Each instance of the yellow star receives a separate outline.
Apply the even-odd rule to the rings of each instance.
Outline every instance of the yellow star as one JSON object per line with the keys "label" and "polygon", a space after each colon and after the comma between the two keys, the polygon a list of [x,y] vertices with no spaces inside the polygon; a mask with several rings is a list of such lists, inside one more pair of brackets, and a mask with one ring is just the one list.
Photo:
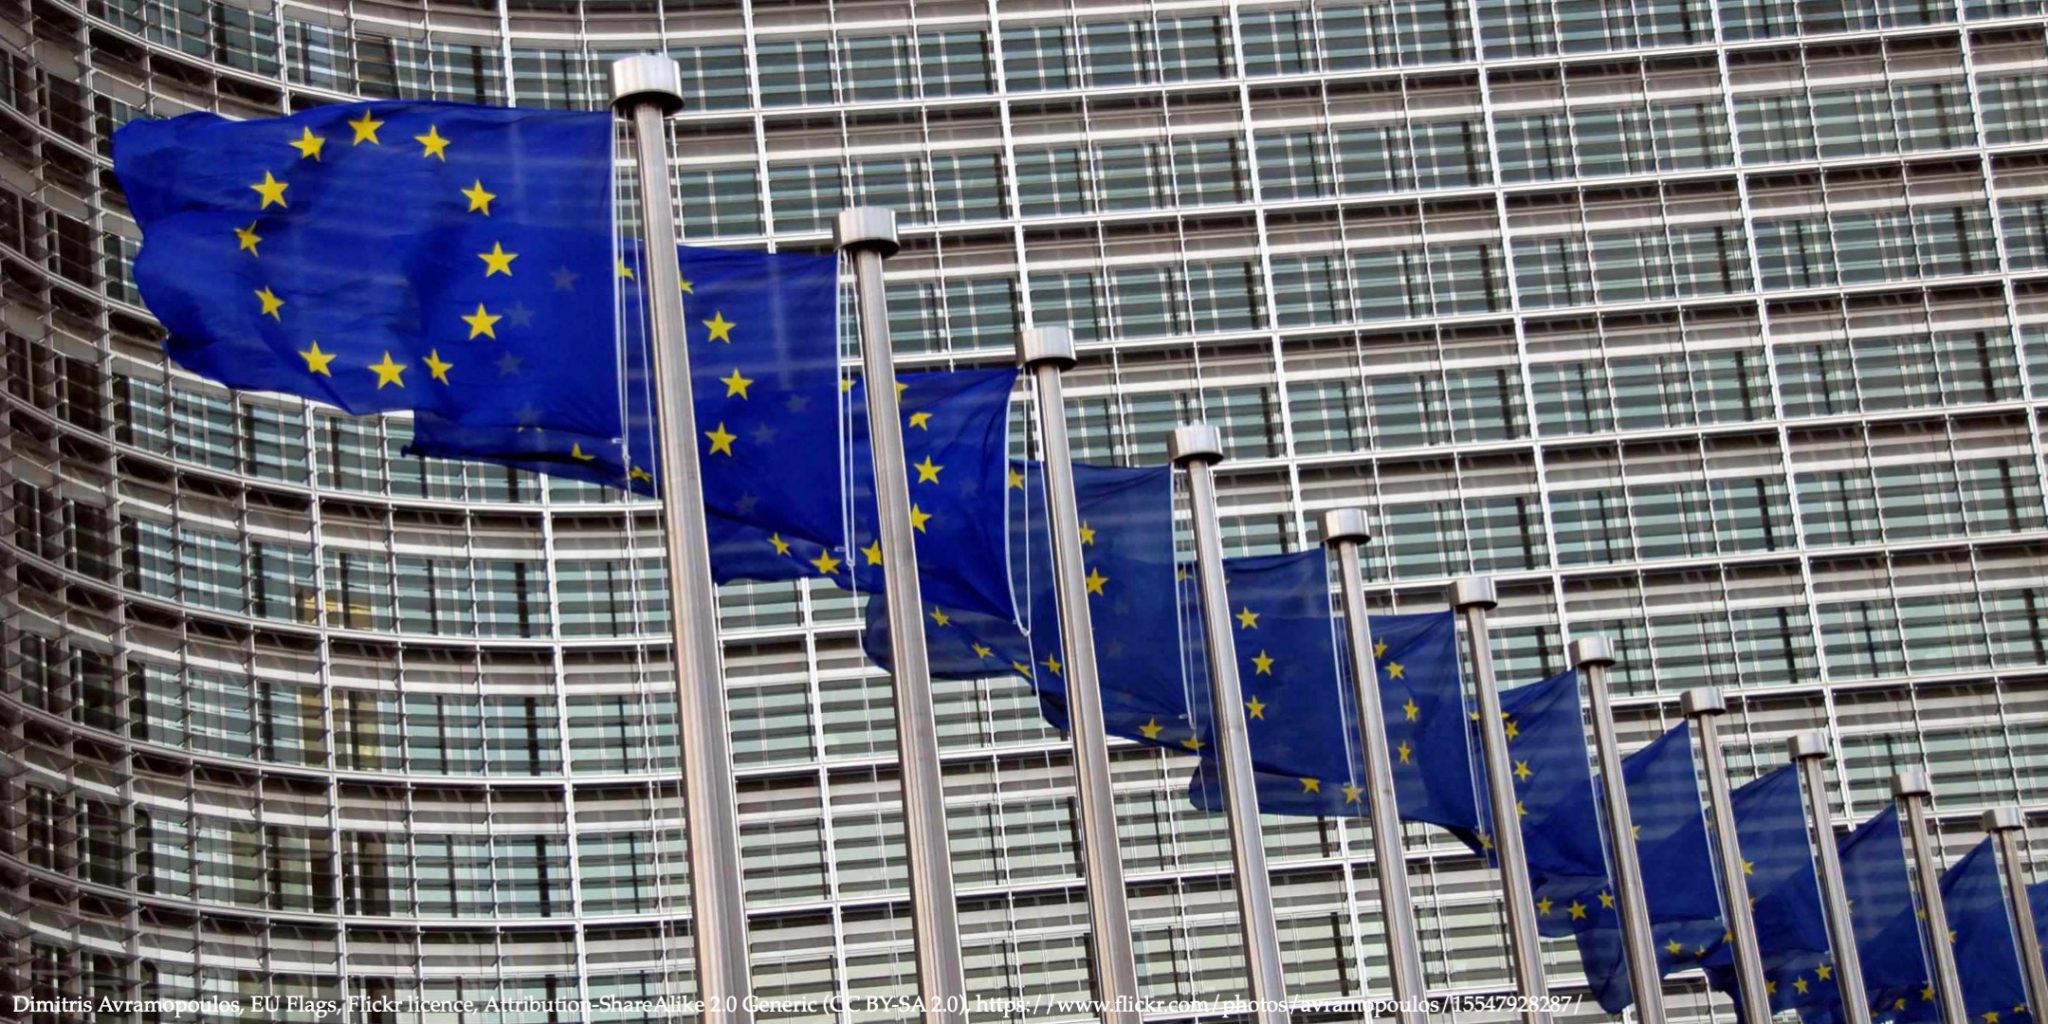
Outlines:
{"label": "yellow star", "polygon": [[1554,907],[1554,901],[1547,896],[1545,896],[1536,901],[1535,907],[1539,910],[1539,915],[1548,916]]}
{"label": "yellow star", "polygon": [[1013,467],[1008,470],[1008,486],[1012,489],[1022,489],[1025,485],[1025,478],[1024,474]]}
{"label": "yellow star", "polygon": [[1616,898],[1611,892],[1603,891],[1597,895],[1602,908],[1611,908],[1615,906]]}
{"label": "yellow star", "polygon": [[1102,575],[1098,567],[1091,567],[1088,575],[1084,580],[1087,592],[1092,595],[1105,595],[1104,587],[1110,578]]}
{"label": "yellow star", "polygon": [[2000,1019],[2000,1014],[1997,1010],[1987,1011],[1981,1015],[1986,1024],[1996,1024]]}
{"label": "yellow star", "polygon": [[1525,781],[1534,774],[1532,769],[1527,761],[1516,761],[1512,773],[1518,781]]}
{"label": "yellow star", "polygon": [[754,379],[744,377],[738,369],[734,368],[729,376],[725,378],[721,378],[721,382],[725,384],[727,389],[725,397],[739,397],[743,399],[749,399],[748,390]]}
{"label": "yellow star", "polygon": [[487,216],[490,214],[490,202],[496,198],[496,194],[488,191],[481,185],[480,179],[476,179],[470,188],[462,190],[460,194],[464,195],[469,201],[467,212],[480,212]]}
{"label": "yellow star", "polygon": [[1574,900],[1567,907],[1568,913],[1571,919],[1576,920],[1582,920],[1586,918],[1587,914],[1587,907],[1580,901]]}
{"label": "yellow star", "polygon": [[1527,816],[1528,812],[1524,804],[1519,799],[1516,803],[1516,810],[1518,818]]}
{"label": "yellow star", "polygon": [[384,122],[375,120],[372,111],[365,109],[359,120],[347,122],[354,131],[353,145],[358,145],[366,141],[376,144],[382,144],[377,136],[377,132]]}
{"label": "yellow star", "polygon": [[994,653],[992,649],[978,642],[971,644],[971,648],[978,658],[984,660],[992,657]]}
{"label": "yellow star", "polygon": [[1517,723],[1510,718],[1505,724],[1504,729],[1505,738],[1510,739],[1516,739],[1519,735],[1519,727]]}
{"label": "yellow star", "polygon": [[1796,991],[1800,994],[1806,994],[1810,987],[1810,983],[1802,976],[1796,976],[1793,984]]}
{"label": "yellow star", "polygon": [[309,127],[302,127],[302,134],[300,138],[288,141],[288,145],[299,151],[302,159],[309,158],[319,160],[325,141],[324,137],[314,134]]}
{"label": "yellow star", "polygon": [[837,572],[841,564],[841,560],[836,558],[828,551],[822,551],[819,556],[809,562],[818,569],[821,574],[829,576]]}
{"label": "yellow star", "polygon": [[322,351],[316,341],[312,341],[309,348],[298,352],[306,362],[309,373],[332,377],[330,366],[337,355]]}
{"label": "yellow star", "polygon": [[257,246],[263,240],[256,232],[257,221],[252,221],[248,227],[235,227],[234,231],[238,241],[238,250],[247,250],[253,255],[258,255]]}
{"label": "yellow star", "polygon": [[1263,713],[1266,705],[1254,695],[1246,703],[1246,708],[1250,717],[1254,719],[1263,719]]}
{"label": "yellow star", "polygon": [[730,457],[734,455],[732,444],[737,436],[726,431],[725,425],[722,421],[711,431],[705,432],[705,436],[711,441],[709,454],[725,454]]}
{"label": "yellow star", "polygon": [[929,430],[929,423],[933,415],[929,412],[914,412],[909,416],[908,423],[909,427],[919,429]]}
{"label": "yellow star", "polygon": [[1191,736],[1181,741],[1181,745],[1189,750],[1198,751],[1202,749],[1205,745],[1197,736]]}
{"label": "yellow star", "polygon": [[1354,783],[1348,783],[1340,788],[1345,797],[1346,804],[1362,803],[1363,789]]}
{"label": "yellow star", "polygon": [[572,443],[572,448],[570,455],[574,460],[587,462],[595,461],[597,455],[590,453],[585,453],[581,448],[580,443]]}
{"label": "yellow star", "polygon": [[1742,862],[1742,873],[1745,875],[1753,874],[1754,868],[1754,862],[1745,858]]}
{"label": "yellow star", "polygon": [[1389,646],[1384,639],[1379,639],[1375,641],[1374,652],[1374,657],[1379,658],[1384,656]]}
{"label": "yellow star", "polygon": [[285,302],[277,296],[267,286],[258,290],[254,293],[259,298],[262,315],[269,315],[275,320],[281,320],[280,311]]}
{"label": "yellow star", "polygon": [[1015,671],[1027,678],[1032,678],[1034,674],[1030,665],[1024,662],[1014,660],[1010,663]]}
{"label": "yellow star", "polygon": [[917,483],[939,483],[939,473],[945,466],[935,463],[928,454],[921,462],[913,464],[912,468],[918,471]]}
{"label": "yellow star", "polygon": [[445,152],[450,140],[438,135],[438,127],[431,125],[428,133],[414,136],[415,140],[421,143],[423,147],[422,158],[430,156],[439,159],[445,163]]}
{"label": "yellow star", "polygon": [[725,319],[721,312],[715,312],[713,319],[701,321],[709,329],[708,341],[722,341],[731,344],[730,332],[736,324]]}
{"label": "yellow star", "polygon": [[621,258],[615,261],[615,269],[617,278],[624,280],[635,280],[635,274],[632,268]]}
{"label": "yellow star", "polygon": [[1767,980],[1765,984],[1765,990],[1767,995],[1776,995],[1778,988],[1778,982],[1775,980]]}
{"label": "yellow star", "polygon": [[653,479],[652,475],[646,469],[636,466],[632,466],[629,470],[628,476],[629,480],[642,481],[651,483]]}
{"label": "yellow star", "polygon": [[1411,697],[1402,705],[1406,721],[1417,721],[1419,717],[1419,706]]}
{"label": "yellow star", "polygon": [[1483,831],[1478,834],[1481,846],[1483,851],[1491,851],[1496,847],[1493,838],[1486,832]]}
{"label": "yellow star", "polygon": [[1921,992],[1921,996],[1924,1001],[1931,1001],[1934,999],[1935,991],[1933,984],[1929,984],[1924,986]]}
{"label": "yellow star", "polygon": [[1094,545],[1097,532],[1085,521],[1080,524],[1079,531],[1081,542],[1084,546]]}
{"label": "yellow star", "polygon": [[1908,1001],[1903,997],[1895,998],[1894,1007],[1895,1010],[1905,1010]]}
{"label": "yellow star", "polygon": [[486,277],[501,273],[511,277],[511,264],[518,254],[507,252],[502,248],[502,244],[494,241],[492,252],[476,254],[486,265]]}
{"label": "yellow star", "polygon": [[450,383],[447,376],[447,371],[452,368],[452,364],[441,360],[438,356],[437,350],[431,350],[425,361],[429,369],[432,378],[446,384]]}
{"label": "yellow star", "polygon": [[1679,940],[1673,939],[1666,943],[1665,949],[1669,952],[1675,955],[1682,951],[1683,947]]}
{"label": "yellow star", "polygon": [[1241,629],[1256,629],[1259,613],[1255,613],[1245,606],[1236,615]]}
{"label": "yellow star", "polygon": [[270,172],[266,170],[264,181],[250,186],[262,199],[259,209],[266,209],[273,204],[282,207],[288,207],[284,197],[285,191],[288,187],[288,183],[277,181]]}
{"label": "yellow star", "polygon": [[1317,793],[1321,791],[1321,779],[1304,777],[1300,779],[1304,793]]}
{"label": "yellow star", "polygon": [[479,303],[475,312],[461,317],[470,327],[469,340],[480,336],[495,338],[494,324],[503,318],[502,315],[489,314],[483,303]]}
{"label": "yellow star", "polygon": [[910,511],[911,524],[916,532],[926,532],[926,523],[933,517],[931,513],[924,512],[915,502]]}
{"label": "yellow star", "polygon": [[1164,729],[1154,718],[1138,728],[1142,735],[1149,740],[1157,739]]}
{"label": "yellow star", "polygon": [[1057,658],[1049,654],[1046,659],[1042,662],[1055,676],[1060,676],[1063,665]]}
{"label": "yellow star", "polygon": [[387,350],[380,362],[369,366],[378,376],[377,389],[380,390],[389,383],[404,387],[402,375],[408,364],[396,363]]}
{"label": "yellow star", "polygon": [[871,566],[883,564],[883,551],[878,539],[860,549],[862,554],[867,560],[867,564]]}
{"label": "yellow star", "polygon": [[937,626],[943,627],[948,626],[951,621],[951,617],[941,609],[934,607],[929,616]]}
{"label": "yellow star", "polygon": [[1396,749],[1399,759],[1399,763],[1406,764],[1411,763],[1411,756],[1414,749],[1404,740]]}
{"label": "yellow star", "polygon": [[1398,662],[1390,662],[1387,666],[1388,675],[1390,679],[1399,679],[1404,678],[1405,672],[1405,665]]}
{"label": "yellow star", "polygon": [[686,278],[682,276],[679,269],[678,288],[680,292],[694,294],[694,285]]}
{"label": "yellow star", "polygon": [[772,546],[778,555],[788,556],[791,552],[791,547],[789,543],[779,536],[779,532],[771,535],[769,541]]}
{"label": "yellow star", "polygon": [[1816,975],[1819,980],[1830,980],[1833,972],[1833,969],[1831,965],[1823,963],[1816,966]]}
{"label": "yellow star", "polygon": [[1259,654],[1252,659],[1255,669],[1255,675],[1272,675],[1272,667],[1274,660],[1266,651],[1262,650]]}

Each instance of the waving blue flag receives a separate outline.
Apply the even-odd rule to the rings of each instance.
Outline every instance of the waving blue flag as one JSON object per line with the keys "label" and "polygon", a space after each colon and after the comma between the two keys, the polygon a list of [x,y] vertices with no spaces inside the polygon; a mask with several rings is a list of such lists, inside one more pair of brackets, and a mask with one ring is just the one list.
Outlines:
{"label": "waving blue flag", "polygon": [[[1400,819],[1434,824],[1465,835],[1475,835],[1482,822],[1465,699],[1459,671],[1455,613],[1448,611],[1370,616],[1369,620]],[[1348,656],[1341,660],[1345,670],[1348,715],[1350,680]]]}
{"label": "waving blue flag", "polygon": [[166,353],[187,369],[233,387],[288,393],[360,413],[418,410],[478,426],[517,426],[521,409],[540,408],[565,428],[600,434],[617,421],[615,394],[587,384],[617,380],[609,289],[557,287],[562,281],[603,280],[611,266],[611,115],[530,110],[422,102],[328,104],[282,118],[234,121],[209,113],[131,122],[115,134],[115,169],[144,238],[134,271],[143,300],[167,329]]}
{"label": "waving blue flag", "polygon": [[1606,884],[1606,862],[1581,708],[1577,670],[1569,670],[1547,680],[1502,692],[1501,703],[1525,853],[1539,903],[1539,925],[1544,934],[1560,936],[1574,933],[1569,914],[1542,913],[1542,901],[1549,898],[1556,908],[1569,908],[1569,901]]}
{"label": "waving blue flag", "polygon": [[[1840,1012],[1832,958],[1796,765],[1785,765],[1735,790],[1732,799],[1744,859],[1760,954],[1766,972],[1769,1003],[1775,1010],[1796,1010],[1804,1021],[1833,1018]],[[1704,962],[1713,987],[1732,994],[1737,985],[1732,948],[1725,942],[1716,942]]]}
{"label": "waving blue flag", "polygon": [[1837,843],[1866,991],[1874,1013],[1902,1013],[1923,1002],[1932,1004],[1934,997],[1922,951],[1917,912],[1896,805],[1889,805]]}
{"label": "waving blue flag", "polygon": [[[1943,873],[1941,887],[1948,931],[1947,940],[1951,941],[1967,1019],[1982,1024],[2000,1024],[2025,1014],[2027,1009],[2018,951],[1990,838],[1985,838]],[[1898,1019],[1911,1022],[1939,1020],[1936,1000],[1909,1000]],[[1943,936],[1930,936],[1929,941],[1939,941]]]}

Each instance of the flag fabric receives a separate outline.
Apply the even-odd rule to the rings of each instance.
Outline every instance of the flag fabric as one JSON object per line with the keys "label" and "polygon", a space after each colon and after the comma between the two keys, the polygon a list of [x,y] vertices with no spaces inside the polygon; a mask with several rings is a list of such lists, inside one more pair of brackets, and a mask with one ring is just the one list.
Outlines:
{"label": "flag fabric", "polygon": [[[1943,873],[1941,884],[1947,928],[1946,939],[1952,946],[1967,1019],[1985,1024],[2008,1022],[2028,1012],[2017,947],[1990,837],[1986,837]],[[1927,998],[1909,1000],[1897,1019],[1908,1022],[1940,1020],[1937,1001]],[[1940,941],[1945,936],[1930,935],[1927,941]],[[1923,974],[1923,992],[1927,991],[1925,980],[1932,974]]]}
{"label": "flag fabric", "polygon": [[[1768,1002],[1775,1011],[1796,1011],[1805,1022],[1836,1019],[1841,1014],[1829,936],[1813,859],[1797,766],[1787,764],[1733,791],[1732,802],[1745,865],[1760,958],[1765,969]],[[1702,963],[1714,988],[1732,994],[1739,988],[1731,945],[1718,940]]]}
{"label": "flag fabric", "polygon": [[1922,1002],[1933,1003],[1933,990],[1924,982],[1929,975],[1923,956],[1912,884],[1896,805],[1887,806],[1837,843],[1866,992],[1874,1015],[1902,1013]]}
{"label": "flag fabric", "polygon": [[[1526,860],[1539,905],[1538,924],[1543,934],[1557,936],[1574,934],[1569,914],[1541,913],[1542,901],[1549,898],[1555,907],[1568,907],[1570,900],[1607,883],[1606,861],[1579,696],[1578,671],[1568,670],[1541,682],[1503,691],[1501,705]],[[1479,844],[1490,849],[1490,840],[1482,833]],[[1490,804],[1481,804],[1490,820]]]}
{"label": "flag fabric", "polygon": [[168,332],[165,352],[186,369],[235,388],[280,392],[329,403],[356,414],[417,410],[475,426],[516,426],[522,408],[538,407],[566,428],[598,433],[617,419],[615,394],[585,385],[618,377],[611,343],[613,302],[607,289],[558,289],[562,279],[601,278],[611,264],[612,119],[608,113],[530,110],[427,102],[329,104],[281,118],[235,121],[210,113],[129,122],[115,134],[115,169],[144,240],[133,271],[143,299]]}
{"label": "flag fabric", "polygon": [[[1482,822],[1466,706],[1460,674],[1455,612],[1447,611],[1368,616],[1400,819],[1433,824],[1467,836],[1476,834]],[[1345,651],[1345,631],[1339,627],[1340,666],[1345,680],[1347,721],[1355,721],[1349,655]]]}
{"label": "flag fabric", "polygon": [[[846,405],[838,363],[837,261],[835,256],[678,246],[699,462],[707,511],[812,539],[844,533]],[[561,382],[561,388],[579,388],[576,406],[611,404],[613,418],[595,434],[558,421],[548,403],[522,407],[516,424],[466,424],[429,410],[419,413],[410,454],[483,460],[655,494],[660,470],[654,387],[638,256],[629,249],[610,275],[560,279],[557,288],[590,292],[608,305],[617,287],[629,302],[620,333],[620,373]],[[508,375],[522,372],[516,361],[500,368]],[[592,333],[592,346],[612,342]]]}
{"label": "flag fabric", "polygon": [[[1623,760],[1622,769],[1635,837],[1660,977],[1694,966],[1720,938],[1725,929],[1714,879],[1714,867],[1692,754],[1690,724],[1682,722]],[[1549,905],[1539,904],[1539,915],[1561,915],[1572,929],[1592,994],[1604,1009],[1615,1014],[1634,1002],[1625,953],[1625,934],[1614,887],[1604,877],[1598,886],[1584,888],[1560,905],[1558,895],[1547,894]],[[1604,792],[1605,778],[1596,779],[1596,789]],[[1602,802],[1602,834],[1608,830]]]}

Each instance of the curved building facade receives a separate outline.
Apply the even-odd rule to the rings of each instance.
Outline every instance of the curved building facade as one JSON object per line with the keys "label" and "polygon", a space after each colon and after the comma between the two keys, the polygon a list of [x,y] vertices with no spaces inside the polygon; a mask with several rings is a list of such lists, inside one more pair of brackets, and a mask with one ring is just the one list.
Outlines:
{"label": "curved building facade", "polygon": [[[709,2],[705,0],[0,0],[0,642],[0,989],[52,998],[358,1000],[350,1020],[463,1022],[668,1019],[603,1002],[694,994],[658,520],[651,505],[577,483],[403,456],[410,425],[222,390],[166,366],[128,274],[137,239],[109,165],[109,138],[127,119],[203,109],[254,117],[358,95],[599,108],[610,58],[658,49],[681,60],[691,97],[675,127],[687,239],[707,245],[828,247],[830,215],[855,202],[900,210],[906,246],[888,265],[893,335],[908,365],[1001,363],[1021,326],[1068,324],[1087,354],[1069,381],[1080,458],[1156,464],[1173,423],[1202,415],[1223,427],[1225,534],[1235,555],[1302,547],[1323,507],[1372,505],[1371,593],[1387,609],[1439,608],[1450,579],[1483,571],[1501,583],[1494,643],[1507,684],[1558,671],[1570,636],[1613,636],[1628,744],[1675,721],[1679,691],[1711,681],[1740,698],[1726,728],[1738,782],[1778,762],[1790,732],[1825,726],[1839,744],[1839,811],[1869,815],[1900,767],[1929,770],[1951,850],[1988,805],[2048,801],[2048,21],[2038,0],[1298,0]],[[724,588],[721,598],[754,972],[762,998],[907,997],[915,986],[887,680],[860,655],[855,601],[813,582]],[[1085,999],[1091,986],[1068,754],[1023,685],[1007,678],[937,687],[969,990],[994,1000]],[[1244,991],[1222,822],[1185,805],[1186,761],[1126,745],[1114,758],[1142,986],[1158,1000],[1233,998]],[[1317,1003],[1388,992],[1368,842],[1359,821],[1265,820],[1291,995]],[[1431,986],[1447,993],[1498,993],[1510,984],[1490,874],[1447,836],[1409,834]],[[1730,1013],[1684,976],[1668,987],[1676,1017]],[[901,1012],[789,1012],[769,1019],[901,1020]],[[987,1018],[1085,1020],[1048,1001]]]}

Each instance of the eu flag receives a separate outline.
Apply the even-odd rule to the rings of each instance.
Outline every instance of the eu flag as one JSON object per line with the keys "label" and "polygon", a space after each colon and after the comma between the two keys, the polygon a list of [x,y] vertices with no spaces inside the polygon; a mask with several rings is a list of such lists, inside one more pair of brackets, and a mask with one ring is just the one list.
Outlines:
{"label": "eu flag", "polygon": [[[1811,849],[1797,766],[1785,765],[1734,790],[1732,800],[1761,959],[1767,975],[1767,998],[1774,1010],[1796,1010],[1803,1020],[1832,1019],[1841,1012],[1830,945]],[[1738,990],[1732,948],[1723,940],[1706,956],[1704,964],[1713,987],[1730,994]]]}
{"label": "eu flag", "polygon": [[[1990,838],[1985,838],[1942,874],[1941,889],[1947,920],[1947,939],[1952,946],[1967,1019],[1984,1024],[2010,1021],[2026,1012],[2024,983],[2019,964],[2019,955]],[[1906,1021],[1938,1021],[1937,1004],[1931,1000],[1909,1001],[1899,1019]],[[1943,936],[1935,935],[1929,941],[1940,941]]]}
{"label": "eu flag", "polygon": [[1932,1004],[1934,996],[1923,956],[1916,907],[1896,805],[1889,805],[1839,841],[1838,850],[1844,877],[1844,889],[1851,906],[1861,970],[1873,1013],[1903,1013],[1921,1002]]}
{"label": "eu flag", "polygon": [[1539,901],[1539,924],[1546,935],[1572,934],[1570,918],[1541,912],[1541,900],[1547,896],[1560,906],[1589,887],[1606,884],[1606,862],[1579,697],[1578,671],[1568,670],[1549,679],[1502,692],[1501,703],[1509,749],[1511,774],[1526,858]]}
{"label": "eu flag", "polygon": [[[678,252],[700,466],[707,510],[780,531],[815,537],[839,528],[843,512],[844,397],[838,368],[837,265],[835,256],[680,246]],[[466,423],[428,410],[419,415],[410,454],[485,460],[654,494],[660,469],[651,355],[643,316],[628,313],[621,331],[621,372],[559,381],[551,401],[519,409],[515,425]],[[642,302],[638,258],[620,261],[612,275],[562,281],[563,291],[588,290],[609,300],[616,286],[634,303]],[[600,433],[584,432],[558,420],[552,410],[567,396],[575,406],[611,406],[613,419]],[[501,368],[508,377],[524,371],[513,362]]]}
{"label": "eu flag", "polygon": [[209,113],[131,122],[115,134],[115,169],[144,238],[134,275],[146,304],[167,329],[166,352],[186,369],[237,388],[284,392],[360,413],[419,410],[475,425],[515,426],[522,408],[542,408],[563,428],[600,434],[616,421],[616,396],[575,385],[616,379],[609,289],[557,287],[563,280],[602,279],[611,266],[611,117],[606,113],[528,110],[421,102],[331,104],[281,118],[234,121]]}
{"label": "eu flag", "polygon": [[[1725,929],[1714,879],[1714,866],[1692,754],[1690,724],[1682,722],[1623,760],[1622,768],[1658,964],[1659,977],[1694,966],[1721,937]],[[1616,1013],[1633,1002],[1619,909],[1611,888],[1604,888],[1588,899],[1580,895],[1573,900],[1593,910],[1583,916],[1567,907],[1592,992],[1603,1008]],[[1603,832],[1608,830],[1602,803]]]}

